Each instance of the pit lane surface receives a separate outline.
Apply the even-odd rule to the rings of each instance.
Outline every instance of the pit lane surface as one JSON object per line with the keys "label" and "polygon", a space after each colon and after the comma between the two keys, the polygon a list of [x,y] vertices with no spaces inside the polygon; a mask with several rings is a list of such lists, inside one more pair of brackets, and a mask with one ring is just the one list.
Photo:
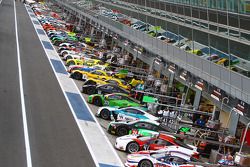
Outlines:
{"label": "pit lane surface", "polygon": [[[95,166],[94,162],[76,124],[69,107],[42,47],[36,34],[23,4],[17,1],[16,3],[17,19],[17,25],[19,37],[21,64],[22,68],[23,84],[29,136],[31,157],[33,166],[38,167],[64,167]],[[1,108],[0,121],[0,151],[0,166],[9,167],[21,167],[26,166],[26,160],[24,142],[22,117],[18,75],[14,15],[14,5],[12,0],[3,0],[0,9],[0,48],[1,52],[0,61],[0,73],[1,77],[0,92],[0,104]]]}
{"label": "pit lane surface", "polygon": [[[102,119],[97,117],[97,119],[99,123],[103,129],[106,135],[112,144],[114,146],[116,138],[118,137],[113,135],[112,135],[107,132],[107,128],[109,123],[109,121]],[[126,160],[127,154],[124,152],[117,150],[117,152],[122,162],[125,162]],[[90,108],[92,113],[95,114],[96,114],[99,107],[96,106],[91,104],[88,104],[88,105]],[[82,83],[83,83],[82,81],[74,80],[79,90],[81,90]],[[87,102],[88,95],[82,93],[82,95]]]}

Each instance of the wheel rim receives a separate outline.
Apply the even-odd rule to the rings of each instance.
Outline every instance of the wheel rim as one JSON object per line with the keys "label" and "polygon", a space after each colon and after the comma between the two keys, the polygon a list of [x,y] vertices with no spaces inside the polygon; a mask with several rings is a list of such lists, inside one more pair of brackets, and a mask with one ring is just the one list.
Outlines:
{"label": "wheel rim", "polygon": [[127,134],[127,132],[126,128],[120,128],[118,132],[119,135],[122,136]]}
{"label": "wheel rim", "polygon": [[[89,95],[93,94],[93,89],[88,89],[88,93]],[[95,98],[94,103],[96,106],[96,101],[99,102],[99,101],[100,100],[96,99]]]}
{"label": "wheel rim", "polygon": [[103,119],[108,119],[109,115],[107,111],[105,110],[104,109],[101,113]]}
{"label": "wheel rim", "polygon": [[142,161],[140,165],[140,167],[151,167],[151,165],[149,161]]}
{"label": "wheel rim", "polygon": [[139,148],[137,143],[130,143],[128,149],[128,150],[130,153],[134,153],[139,151]]}

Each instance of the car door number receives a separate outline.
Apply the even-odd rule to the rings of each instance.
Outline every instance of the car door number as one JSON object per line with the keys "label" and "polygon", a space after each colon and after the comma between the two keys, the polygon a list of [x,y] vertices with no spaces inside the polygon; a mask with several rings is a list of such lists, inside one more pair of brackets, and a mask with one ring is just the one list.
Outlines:
{"label": "car door number", "polygon": [[118,120],[125,120],[126,119],[124,115],[119,113],[117,117]]}

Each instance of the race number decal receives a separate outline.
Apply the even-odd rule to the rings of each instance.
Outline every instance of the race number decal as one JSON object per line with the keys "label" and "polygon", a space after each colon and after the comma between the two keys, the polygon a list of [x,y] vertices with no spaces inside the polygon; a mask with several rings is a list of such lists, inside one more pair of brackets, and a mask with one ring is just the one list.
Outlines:
{"label": "race number decal", "polygon": [[132,129],[131,135],[132,134],[138,134],[138,130],[136,129]]}

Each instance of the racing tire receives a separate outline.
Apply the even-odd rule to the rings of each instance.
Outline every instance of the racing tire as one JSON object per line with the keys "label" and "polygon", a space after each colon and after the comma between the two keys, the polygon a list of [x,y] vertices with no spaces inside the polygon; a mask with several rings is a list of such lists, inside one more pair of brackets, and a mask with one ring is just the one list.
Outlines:
{"label": "racing tire", "polygon": [[54,41],[54,43],[53,44],[57,46],[60,46],[58,45],[62,42],[60,41]]}
{"label": "racing tire", "polygon": [[82,78],[82,74],[81,74],[78,72],[77,72],[73,74],[73,78],[77,80],[81,80]]}
{"label": "racing tire", "polygon": [[133,141],[133,142],[128,143],[126,149],[127,152],[131,154],[132,153],[138,152],[140,149],[140,147],[138,143]]}
{"label": "racing tire", "polygon": [[98,84],[94,81],[90,80],[88,82],[89,85],[96,85]]}
{"label": "racing tire", "polygon": [[68,66],[75,65],[75,62],[73,61],[69,61],[67,65]]}
{"label": "racing tire", "polygon": [[146,159],[141,160],[138,164],[138,167],[153,167],[153,166],[152,162]]}
{"label": "racing tire", "polygon": [[110,111],[106,109],[102,109],[104,110],[101,110],[100,115],[101,118],[106,120],[110,120]]}
{"label": "racing tire", "polygon": [[61,57],[63,57],[68,53],[65,51],[63,51],[61,55]]}
{"label": "racing tire", "polygon": [[[91,95],[96,93],[96,90],[94,88],[89,88],[86,90],[86,92],[88,95]],[[100,103],[101,103],[101,101],[100,98],[98,99],[100,101],[100,103],[98,101],[97,104],[95,104],[95,99],[97,99],[97,98],[96,98],[93,100],[93,104],[97,105],[97,106],[101,106],[101,104]],[[97,105],[98,103],[99,105]]]}
{"label": "racing tire", "polygon": [[71,56],[67,56],[65,60],[67,61],[69,59],[73,59],[73,57]]}
{"label": "racing tire", "polygon": [[123,126],[122,126],[118,128],[117,129],[116,133],[119,137],[120,136],[128,135],[128,131],[129,132],[127,128]]}
{"label": "racing tire", "polygon": [[[102,102],[100,97],[95,97],[93,100],[93,104],[100,107],[101,105],[102,107]],[[89,88],[88,91],[90,90]],[[93,90],[93,89],[92,88],[92,90]],[[93,91],[93,93],[94,93],[94,92]]]}

